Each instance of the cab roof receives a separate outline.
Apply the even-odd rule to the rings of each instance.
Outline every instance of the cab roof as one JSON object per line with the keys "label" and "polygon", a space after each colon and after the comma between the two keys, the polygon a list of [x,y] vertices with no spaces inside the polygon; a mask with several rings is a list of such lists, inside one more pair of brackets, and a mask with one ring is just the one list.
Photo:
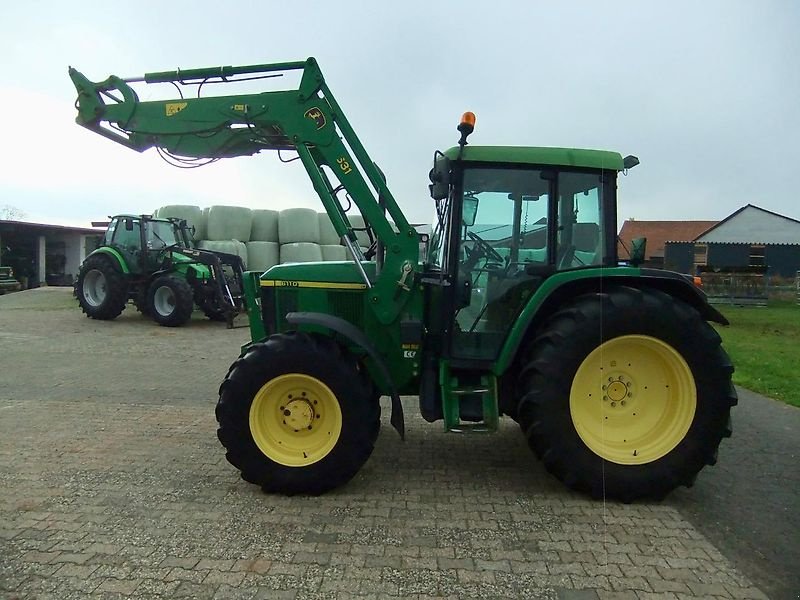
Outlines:
{"label": "cab roof", "polygon": [[[480,146],[466,145],[461,160],[480,162],[517,163],[536,165],[548,165],[598,169],[623,170],[623,158],[619,153],[610,151],[585,149],[541,147],[497,146]],[[459,147],[453,147],[444,152],[449,159],[455,159],[459,152]]]}

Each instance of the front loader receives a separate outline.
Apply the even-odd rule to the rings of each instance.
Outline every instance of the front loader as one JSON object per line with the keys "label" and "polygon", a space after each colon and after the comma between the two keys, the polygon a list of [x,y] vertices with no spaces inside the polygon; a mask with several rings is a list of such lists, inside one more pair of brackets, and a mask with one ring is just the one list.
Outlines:
{"label": "front loader", "polygon": [[[370,456],[380,427],[380,396],[391,397],[391,423],[402,437],[405,429],[400,395],[418,395],[421,417],[461,434],[494,432],[503,414],[518,422],[530,446],[551,473],[573,489],[598,497],[621,499],[660,498],[679,485],[690,485],[704,465],[714,463],[720,439],[730,434],[730,409],[736,402],[731,365],[710,322],[728,322],[682,274],[619,265],[616,247],[617,176],[639,160],[608,151],[555,148],[468,145],[475,115],[464,113],[459,144],[443,153],[436,151],[429,179],[436,215],[432,236],[425,240],[410,224],[332,94],[314,58],[301,62],[172,71],[94,82],[70,68],[77,91],[78,124],[140,152],[153,147],[172,160],[191,164],[271,150],[296,153],[352,260],[336,263],[285,264],[243,276],[252,338],[223,380],[216,410],[219,440],[243,478],[269,492],[319,494],[348,482]],[[261,93],[202,97],[212,83],[224,83],[299,74],[299,84]],[[180,90],[195,85],[199,96],[140,102],[132,84],[171,83]],[[367,257],[361,251],[350,216],[360,213],[374,242]]]}

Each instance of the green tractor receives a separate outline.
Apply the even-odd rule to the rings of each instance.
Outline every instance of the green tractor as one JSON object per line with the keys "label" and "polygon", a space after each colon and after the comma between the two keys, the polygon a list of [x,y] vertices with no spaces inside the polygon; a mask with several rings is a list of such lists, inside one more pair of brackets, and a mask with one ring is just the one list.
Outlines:
{"label": "green tractor", "polygon": [[[690,486],[703,466],[714,463],[722,437],[730,436],[730,411],[736,401],[731,364],[711,323],[728,323],[693,284],[680,274],[619,264],[616,237],[618,175],[639,162],[614,152],[557,148],[468,146],[475,116],[465,112],[458,146],[435,154],[430,176],[436,219],[429,237],[412,228],[334,97],[314,59],[298,62],[149,73],[142,77],[92,82],[73,68],[79,124],[139,152],[155,146],[162,155],[185,161],[251,155],[264,150],[293,151],[301,162],[352,260],[335,263],[281,264],[261,273],[243,274],[251,337],[223,380],[217,405],[218,437],[242,478],[270,492],[319,494],[346,483],[370,457],[380,428],[380,396],[391,397],[391,424],[404,437],[402,394],[418,396],[421,417],[460,434],[495,431],[502,414],[516,421],[531,448],[564,485],[598,498],[661,498],[679,485]],[[206,83],[270,77],[298,73],[299,86],[258,93],[140,102],[131,84],[140,82],[202,87]],[[348,210],[354,204],[375,243],[363,254]]]}
{"label": "green tractor", "polygon": [[100,246],[87,257],[81,266],[75,285],[75,294],[82,310],[90,319],[113,320],[123,311],[128,301],[132,300],[137,309],[161,325],[170,327],[184,325],[191,317],[195,304],[212,320],[225,321],[230,328],[242,305],[241,287],[243,266],[240,256],[195,249],[192,234],[185,221],[173,218],[161,219],[146,215],[118,215],[111,219]]}

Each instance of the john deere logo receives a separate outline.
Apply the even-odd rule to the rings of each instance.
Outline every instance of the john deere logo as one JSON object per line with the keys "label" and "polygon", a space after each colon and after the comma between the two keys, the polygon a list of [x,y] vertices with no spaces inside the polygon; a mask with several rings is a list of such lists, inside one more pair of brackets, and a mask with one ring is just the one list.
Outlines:
{"label": "john deere logo", "polygon": [[188,102],[178,102],[176,103],[167,103],[165,106],[166,116],[169,117],[174,115],[183,110],[187,106]]}
{"label": "john deere logo", "polygon": [[314,121],[316,126],[316,130],[322,129],[326,124],[326,120],[324,114],[320,110],[320,109],[315,107],[310,109],[305,112],[304,116]]}

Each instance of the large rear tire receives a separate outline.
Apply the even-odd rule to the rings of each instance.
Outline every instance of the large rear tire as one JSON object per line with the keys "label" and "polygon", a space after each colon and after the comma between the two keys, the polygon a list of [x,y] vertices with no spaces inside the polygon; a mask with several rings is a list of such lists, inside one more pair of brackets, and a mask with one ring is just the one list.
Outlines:
{"label": "large rear tire", "polygon": [[661,499],[678,485],[691,486],[698,472],[706,465],[715,464],[720,439],[731,435],[730,408],[738,401],[731,380],[733,366],[720,345],[720,337],[693,307],[658,290],[614,287],[605,292],[581,296],[552,316],[525,350],[519,382],[518,420],[531,448],[543,461],[547,469],[569,487],[593,496],[628,501],[642,498]]}
{"label": "large rear tire", "polygon": [[147,306],[150,314],[156,322],[163,326],[174,327],[183,325],[190,319],[194,308],[193,292],[187,281],[181,277],[174,275],[162,275],[154,280],[149,288]]}
{"label": "large rear tire", "polygon": [[265,342],[252,345],[245,355],[235,362],[222,384],[216,410],[219,440],[226,449],[226,459],[239,470],[244,480],[261,486],[264,491],[288,494],[320,494],[344,484],[352,478],[372,453],[380,416],[380,405],[373,397],[371,384],[364,370],[354,358],[328,337],[294,333],[272,335]]}
{"label": "large rear tire", "polygon": [[124,310],[128,295],[128,282],[124,274],[115,268],[110,258],[102,255],[92,255],[87,258],[80,268],[75,287],[76,296],[82,311],[90,318],[102,320],[113,320]]}

